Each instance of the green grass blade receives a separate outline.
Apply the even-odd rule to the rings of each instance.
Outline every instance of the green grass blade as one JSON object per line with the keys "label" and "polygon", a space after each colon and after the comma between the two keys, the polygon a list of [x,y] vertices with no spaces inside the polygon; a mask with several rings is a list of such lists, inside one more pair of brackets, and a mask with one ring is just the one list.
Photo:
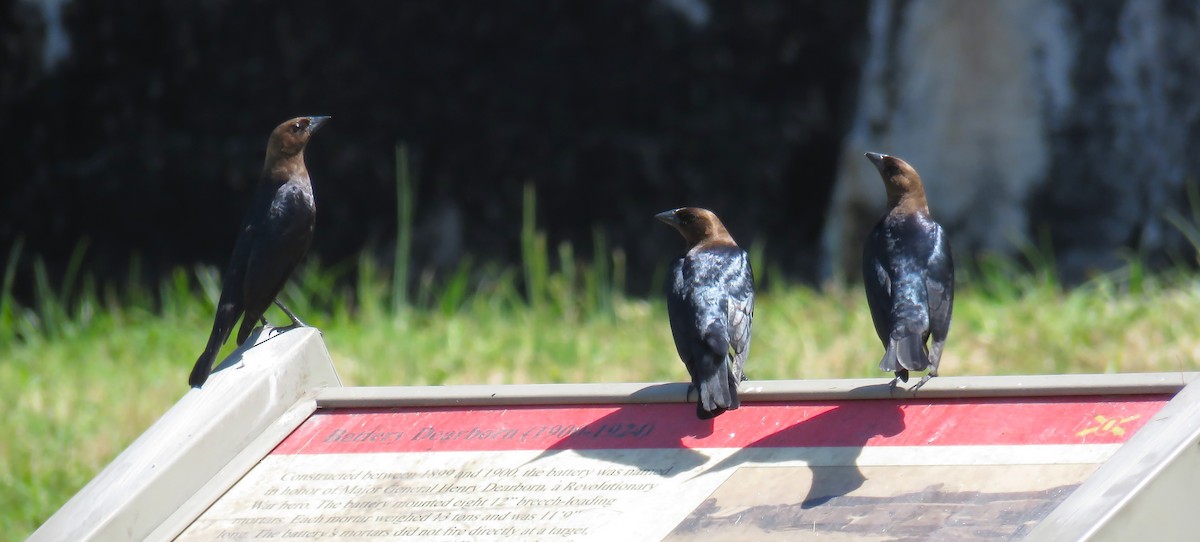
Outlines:
{"label": "green grass blade", "polygon": [[417,195],[416,185],[411,172],[407,146],[400,142],[395,148],[396,179],[397,187],[397,226],[392,279],[392,314],[399,314],[408,307],[408,288],[413,226],[414,222],[414,205]]}

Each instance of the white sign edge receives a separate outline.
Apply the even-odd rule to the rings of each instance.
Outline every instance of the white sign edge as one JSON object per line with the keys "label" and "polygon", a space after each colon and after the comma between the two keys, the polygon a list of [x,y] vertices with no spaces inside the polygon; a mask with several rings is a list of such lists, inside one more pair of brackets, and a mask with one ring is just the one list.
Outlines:
{"label": "white sign edge", "polygon": [[141,540],[191,498],[219,472],[301,400],[310,399],[317,388],[341,385],[318,329],[302,327],[279,334],[257,333],[225,359],[203,387],[188,392],[31,535],[29,541]]}

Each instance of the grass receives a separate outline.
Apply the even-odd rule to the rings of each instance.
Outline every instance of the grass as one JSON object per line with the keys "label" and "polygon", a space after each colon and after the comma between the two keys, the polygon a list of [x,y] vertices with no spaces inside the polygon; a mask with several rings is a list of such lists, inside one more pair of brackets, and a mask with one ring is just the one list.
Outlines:
{"label": "grass", "polygon": [[[312,263],[300,271],[284,293],[285,301],[322,329],[338,370],[346,385],[387,385],[684,380],[686,374],[674,353],[662,300],[625,297],[613,284],[624,273],[619,251],[610,251],[600,264],[577,264],[569,247],[559,247],[555,266],[543,249],[528,256],[541,261],[523,269],[540,280],[538,293],[518,289],[520,271],[491,266],[463,267],[443,280],[427,279],[410,306],[396,312],[388,298],[395,291],[368,257],[359,262],[356,288],[335,286],[344,271]],[[205,268],[178,271],[153,292],[133,285],[109,291],[77,279],[57,290],[39,286],[38,303],[20,307],[4,290],[0,314],[6,335],[0,349],[0,394],[9,399],[0,440],[0,531],[23,539],[186,391],[186,374],[205,341],[217,292],[216,270]],[[1200,344],[1200,285],[1184,273],[1148,277],[1135,273],[1099,277],[1079,288],[1064,291],[1049,274],[1027,274],[1014,265],[994,261],[963,278],[942,373],[962,375],[1196,370]],[[759,295],[748,375],[755,379],[857,377],[884,377],[874,367],[881,353],[859,287],[831,285],[820,289],[778,283]]]}
{"label": "grass", "polygon": [[[528,189],[521,230],[522,266],[510,268],[466,261],[443,277],[426,272],[410,277],[405,231],[411,228],[413,211],[401,209],[400,242],[390,270],[364,254],[354,265],[325,266],[313,261],[298,271],[281,296],[285,303],[321,329],[345,385],[418,385],[571,382],[680,381],[687,378],[674,350],[662,299],[625,296],[625,257],[596,231],[589,256],[580,258],[570,245],[559,245],[552,254],[536,224],[535,194]],[[0,284],[0,394],[7,402],[0,431],[0,532],[18,541],[28,535],[188,390],[186,376],[205,342],[220,286],[215,268],[179,269],[154,289],[131,272],[128,284],[99,286],[80,272],[86,245],[81,244],[60,284],[52,284],[39,258],[27,262],[36,277],[33,303],[22,305],[11,295],[16,266],[25,265],[20,241],[10,248]],[[942,363],[944,375],[1036,374],[1197,370],[1200,351],[1200,283],[1185,270],[1150,276],[1133,259],[1127,268],[1070,290],[1060,286],[1044,253],[1026,253],[1032,267],[989,258],[961,270],[952,331]],[[875,368],[881,353],[859,286],[831,284],[818,289],[784,282],[771,269],[757,298],[753,346],[746,372],[753,380],[860,377],[888,378]],[[410,198],[417,182],[407,174],[407,153],[397,148],[401,201]],[[757,271],[767,270],[760,247],[750,247]],[[271,312],[274,322],[286,322],[281,313]]]}

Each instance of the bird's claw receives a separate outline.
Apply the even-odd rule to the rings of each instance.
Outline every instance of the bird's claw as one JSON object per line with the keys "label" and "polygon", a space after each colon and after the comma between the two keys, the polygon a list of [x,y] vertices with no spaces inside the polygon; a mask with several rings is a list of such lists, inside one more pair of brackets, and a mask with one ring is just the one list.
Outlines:
{"label": "bird's claw", "polygon": [[273,303],[277,306],[288,316],[291,322],[288,326],[278,327],[271,326],[265,317],[261,318],[263,329],[263,335],[270,338],[291,330],[298,328],[311,327],[302,321],[292,312],[285,306],[276,299]]}
{"label": "bird's claw", "polygon": [[302,321],[291,311],[279,301],[277,299],[273,301],[275,305],[280,308],[291,321],[291,325],[278,329],[284,330],[288,330],[300,327],[311,327]]}
{"label": "bird's claw", "polygon": [[935,376],[932,372],[924,376],[920,381],[910,388],[908,390],[909,392],[914,394],[932,378]]}

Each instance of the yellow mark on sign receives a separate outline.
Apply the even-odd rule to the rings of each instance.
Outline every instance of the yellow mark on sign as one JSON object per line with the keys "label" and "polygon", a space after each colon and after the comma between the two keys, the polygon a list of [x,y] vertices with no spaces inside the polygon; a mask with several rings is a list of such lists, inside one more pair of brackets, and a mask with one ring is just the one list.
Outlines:
{"label": "yellow mark on sign", "polygon": [[1135,415],[1128,417],[1109,417],[1102,415],[1096,415],[1093,419],[1095,425],[1086,428],[1078,432],[1076,436],[1083,437],[1094,434],[1098,434],[1110,433],[1115,436],[1124,436],[1126,431],[1121,425],[1137,419],[1141,416]]}

